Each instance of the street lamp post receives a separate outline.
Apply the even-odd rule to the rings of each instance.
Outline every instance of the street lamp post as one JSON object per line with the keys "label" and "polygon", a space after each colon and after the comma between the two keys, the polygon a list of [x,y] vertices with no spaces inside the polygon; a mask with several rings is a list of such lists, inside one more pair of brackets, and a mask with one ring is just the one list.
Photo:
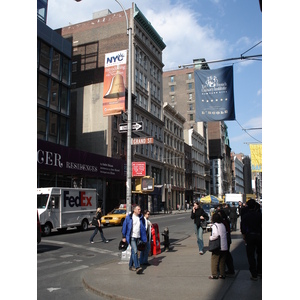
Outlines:
{"label": "street lamp post", "polygon": [[[123,11],[125,15],[127,28],[127,34],[129,38],[128,59],[128,106],[127,117],[128,121],[127,128],[127,168],[126,191],[126,211],[127,213],[131,212],[131,199],[132,195],[131,184],[131,172],[132,168],[131,163],[132,158],[131,157],[131,144],[132,122],[132,82],[131,84],[132,78],[132,29],[129,25],[128,17],[126,12],[122,4],[118,0],[114,0],[119,4]],[[75,0],[76,2],[80,2],[82,0]]]}

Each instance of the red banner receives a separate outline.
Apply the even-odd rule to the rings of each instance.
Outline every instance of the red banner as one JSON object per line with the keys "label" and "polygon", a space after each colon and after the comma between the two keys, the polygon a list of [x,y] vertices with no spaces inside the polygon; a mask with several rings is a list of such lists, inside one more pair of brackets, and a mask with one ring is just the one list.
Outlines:
{"label": "red banner", "polygon": [[121,114],[122,111],[125,111],[125,96],[126,74],[126,66],[127,50],[124,50],[116,52],[105,54],[105,69],[104,73],[103,94],[103,116],[107,116],[112,115]]}

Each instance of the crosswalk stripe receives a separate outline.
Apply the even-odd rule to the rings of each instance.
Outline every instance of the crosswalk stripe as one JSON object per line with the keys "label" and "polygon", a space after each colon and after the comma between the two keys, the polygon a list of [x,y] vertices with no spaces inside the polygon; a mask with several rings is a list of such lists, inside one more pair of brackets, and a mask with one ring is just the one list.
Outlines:
{"label": "crosswalk stripe", "polygon": [[76,271],[87,268],[89,267],[85,265],[81,265],[81,266],[76,267],[53,273],[42,276],[38,276],[38,280],[42,280],[58,276]]}

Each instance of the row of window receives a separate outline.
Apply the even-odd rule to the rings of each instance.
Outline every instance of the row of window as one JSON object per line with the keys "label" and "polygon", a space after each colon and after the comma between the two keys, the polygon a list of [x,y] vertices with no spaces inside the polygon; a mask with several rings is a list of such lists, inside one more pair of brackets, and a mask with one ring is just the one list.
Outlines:
{"label": "row of window", "polygon": [[38,39],[37,51],[37,59],[38,69],[43,72],[58,80],[68,85],[70,84],[70,71],[71,63],[70,59],[65,56],[57,51],[52,47],[51,47],[45,43]]}
{"label": "row of window", "polygon": [[[148,81],[147,76],[145,76],[141,71],[140,73],[138,69],[135,69],[135,82],[149,93],[148,85]],[[150,95],[155,99],[160,102],[161,98],[161,94],[160,89],[156,84],[151,81],[149,86],[150,90]]]}
{"label": "row of window", "polygon": [[185,185],[185,176],[184,172],[180,172],[176,171],[175,172],[171,169],[166,168],[165,173],[165,177],[164,182],[168,184],[172,184],[170,185],[175,186],[184,187]]}
{"label": "row of window", "polygon": [[[194,83],[191,82],[187,83],[187,90],[193,90],[193,84]],[[170,85],[170,92],[173,93],[175,92],[175,86],[177,85]]]}
{"label": "row of window", "polygon": [[71,60],[48,45],[39,39],[38,38],[37,67],[37,101],[38,105],[37,110],[37,138],[68,146],[69,118],[69,101],[70,93],[69,89],[70,81],[70,72]]}

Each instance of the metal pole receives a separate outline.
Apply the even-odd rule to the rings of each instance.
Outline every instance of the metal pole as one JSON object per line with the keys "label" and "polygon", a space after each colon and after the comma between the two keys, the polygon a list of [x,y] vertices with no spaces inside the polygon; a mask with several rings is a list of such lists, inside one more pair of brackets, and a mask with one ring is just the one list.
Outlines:
{"label": "metal pole", "polygon": [[129,37],[129,42],[128,40],[129,45],[128,52],[128,107],[127,118],[128,116],[127,125],[127,167],[126,190],[126,211],[127,213],[131,212],[131,199],[132,195],[131,184],[132,169],[131,162],[132,161],[131,154],[131,144],[132,122],[132,82],[131,84],[132,76],[132,29],[129,25],[128,18],[125,10],[122,4],[117,0],[115,0],[120,6],[124,12],[126,18],[127,28],[127,33]]}

